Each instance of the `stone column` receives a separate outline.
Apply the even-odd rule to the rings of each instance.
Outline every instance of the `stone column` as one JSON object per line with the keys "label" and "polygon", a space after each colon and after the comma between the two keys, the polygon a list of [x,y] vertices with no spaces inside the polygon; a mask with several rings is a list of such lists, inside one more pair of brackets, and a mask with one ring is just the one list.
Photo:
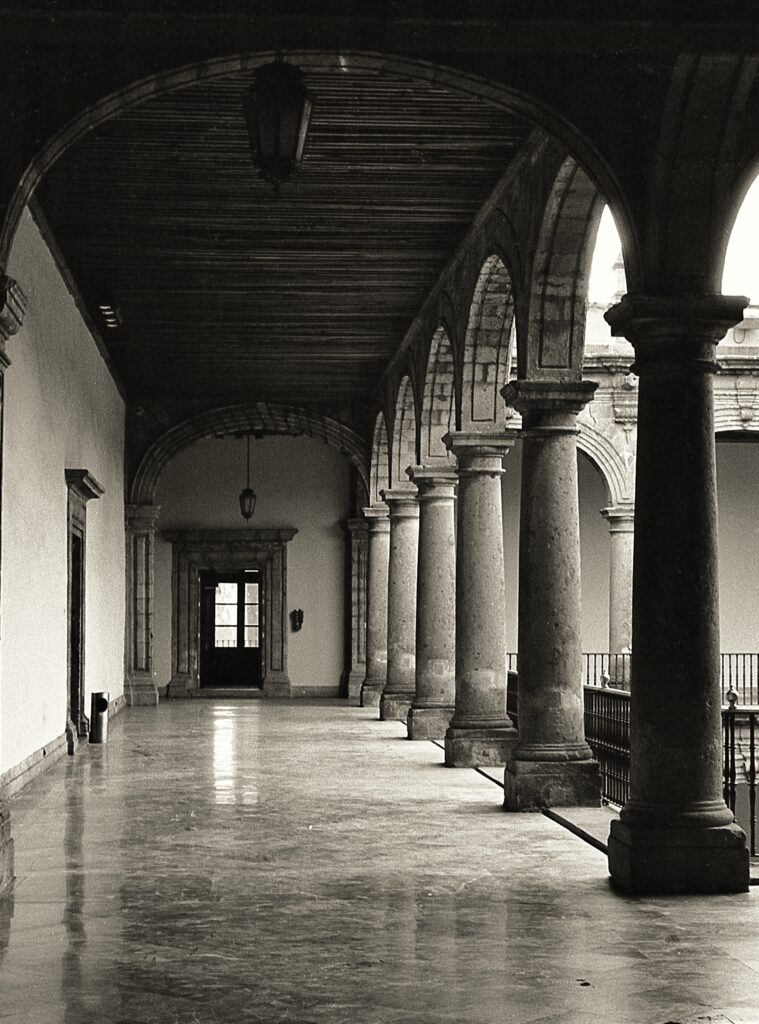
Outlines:
{"label": "stone column", "polygon": [[628,295],[605,315],[615,335],[625,335],[635,347],[635,371],[640,375],[633,595],[633,684],[631,698],[631,799],[611,827],[608,864],[614,884],[630,893],[747,891],[750,866],[744,836],[722,798],[722,762],[715,450],[713,401],[716,343],[742,316],[744,298]]}
{"label": "stone column", "polygon": [[582,668],[580,554],[576,437],[578,433],[577,416],[598,387],[594,382],[519,381],[502,389],[507,403],[522,414],[522,480],[520,522],[518,677],[519,740],[505,769],[504,802],[508,810],[523,810],[554,806],[601,805],[601,784],[599,768],[584,737],[584,700]]}
{"label": "stone column", "polygon": [[433,468],[415,467],[407,471],[418,490],[419,514],[419,535],[416,610],[416,650],[415,695],[407,720],[409,739],[443,739],[454,711],[455,693],[455,504],[456,473],[453,468]]}
{"label": "stone column", "polygon": [[126,519],[127,604],[126,611],[126,695],[129,706],[142,705],[154,706],[158,704],[158,693],[153,672],[153,628],[155,524],[160,508],[153,505],[129,505],[125,507]]}
{"label": "stone column", "polygon": [[[608,521],[610,534],[609,620],[610,685],[628,689],[630,684],[630,661],[629,654],[632,644],[632,583],[634,524],[634,507],[631,505],[605,508],[600,513]],[[625,654],[624,658],[614,658],[620,654]]]}
{"label": "stone column", "polygon": [[360,698],[361,707],[378,707],[387,676],[387,612],[389,549],[390,529],[388,507],[371,506],[362,510],[368,525],[368,551],[367,564],[368,574],[367,597],[366,664],[366,675],[361,687]]}
{"label": "stone column", "polygon": [[381,496],[389,508],[390,530],[387,613],[387,678],[380,702],[380,720],[406,720],[415,692],[416,585],[419,521],[419,509],[415,488],[408,487],[382,491]]}
{"label": "stone column", "polygon": [[351,662],[347,678],[347,695],[350,699],[359,697],[366,674],[366,629],[368,527],[365,519],[350,519],[347,523],[350,537],[351,565]]}
{"label": "stone column", "polygon": [[457,459],[458,497],[457,521],[456,581],[455,711],[445,738],[445,765],[453,767],[505,764],[516,740],[516,732],[506,712],[507,679],[505,631],[505,592],[501,482],[503,459],[515,441],[516,433],[457,432],[445,435],[444,442]]}

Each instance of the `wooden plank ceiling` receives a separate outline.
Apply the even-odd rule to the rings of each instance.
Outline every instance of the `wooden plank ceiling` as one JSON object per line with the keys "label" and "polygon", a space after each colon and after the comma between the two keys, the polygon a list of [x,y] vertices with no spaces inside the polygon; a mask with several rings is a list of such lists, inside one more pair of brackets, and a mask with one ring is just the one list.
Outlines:
{"label": "wooden plank ceiling", "polygon": [[[490,104],[428,83],[382,73],[314,67],[305,74],[316,101],[302,167],[282,188],[279,200],[253,170],[240,98],[253,76],[240,74],[197,84],[144,102],[90,132],[64,155],[41,184],[37,197],[94,322],[98,323],[115,369],[130,400],[154,405],[182,401],[219,404],[262,399],[339,411],[363,403],[476,214],[529,132],[529,126]],[[106,330],[98,306],[102,301],[119,307],[122,325]]]}

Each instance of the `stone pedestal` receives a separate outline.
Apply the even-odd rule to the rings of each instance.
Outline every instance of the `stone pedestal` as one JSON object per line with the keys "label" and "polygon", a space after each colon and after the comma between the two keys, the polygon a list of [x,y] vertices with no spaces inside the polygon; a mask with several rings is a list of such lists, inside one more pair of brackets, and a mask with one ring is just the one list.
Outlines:
{"label": "stone pedestal", "polygon": [[350,519],[347,523],[350,537],[351,591],[351,661],[347,676],[347,697],[355,699],[360,696],[362,686],[366,676],[366,628],[368,533],[368,527],[365,519]]}
{"label": "stone pedestal", "polygon": [[507,671],[504,635],[505,597],[501,484],[504,457],[514,444],[515,432],[458,432],[445,435],[444,442],[457,458],[458,493],[456,571],[455,711],[445,738],[445,764],[452,767],[505,764],[516,741],[516,732],[506,712]]}
{"label": "stone pedestal", "polygon": [[503,389],[505,400],[523,415],[522,482],[520,525],[519,636],[518,708],[519,712],[519,739],[505,773],[505,808],[512,810],[536,809],[549,806],[601,805],[600,771],[584,738],[584,711],[582,665],[579,521],[576,450],[577,416],[597,388],[593,382],[518,381]]}
{"label": "stone pedestal", "polygon": [[610,534],[609,636],[609,653],[617,654],[631,649],[632,641],[632,582],[634,527],[635,514],[633,506],[618,506],[604,509],[600,513],[608,521]]}
{"label": "stone pedestal", "polygon": [[378,707],[387,676],[387,608],[390,523],[388,508],[373,506],[362,510],[368,525],[367,588],[366,670],[360,693],[360,705]]}
{"label": "stone pedestal", "polygon": [[655,296],[628,295],[605,315],[615,335],[625,335],[634,346],[639,377],[636,518],[633,582],[633,686],[631,696],[631,798],[610,830],[609,863],[613,884],[631,893],[746,891],[750,877],[744,836],[722,798],[722,757],[716,513],[715,441],[712,391],[717,341],[741,316],[746,299],[724,296]]}
{"label": "stone pedestal", "polygon": [[155,526],[160,507],[152,505],[130,505],[125,508],[126,522],[127,613],[126,618],[126,681],[125,692],[129,706],[143,705],[155,707],[158,703],[158,692],[153,673],[153,623]]}
{"label": "stone pedestal", "polygon": [[454,507],[457,476],[454,469],[414,467],[407,472],[418,489],[419,515],[419,535],[416,610],[416,656],[415,695],[407,719],[408,739],[438,740],[444,738],[454,711],[455,695],[455,538]]}
{"label": "stone pedestal", "polygon": [[390,530],[387,613],[387,680],[380,700],[379,711],[380,720],[406,720],[415,692],[416,585],[419,519],[419,508],[414,487],[382,491],[381,496],[389,507]]}

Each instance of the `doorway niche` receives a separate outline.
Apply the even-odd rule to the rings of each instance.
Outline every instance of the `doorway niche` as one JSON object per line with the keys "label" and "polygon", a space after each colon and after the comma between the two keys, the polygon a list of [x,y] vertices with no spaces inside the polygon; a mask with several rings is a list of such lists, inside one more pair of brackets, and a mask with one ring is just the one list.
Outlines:
{"label": "doorway niche", "polygon": [[262,622],[262,693],[269,697],[290,697],[291,687],[287,665],[287,545],[298,529],[252,529],[248,527],[238,530],[169,530],[161,534],[172,546],[172,674],[167,696],[174,698],[198,696],[200,688],[200,633],[201,573],[236,573],[246,569],[258,569],[261,574],[263,595]]}

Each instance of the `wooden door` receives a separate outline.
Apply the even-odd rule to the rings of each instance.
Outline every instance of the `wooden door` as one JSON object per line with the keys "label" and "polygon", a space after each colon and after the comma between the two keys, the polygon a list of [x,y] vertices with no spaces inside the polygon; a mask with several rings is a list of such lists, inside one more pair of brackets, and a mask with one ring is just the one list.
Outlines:
{"label": "wooden door", "polygon": [[205,688],[261,687],[261,574],[256,568],[230,573],[218,573],[207,571],[201,573],[201,646],[200,685]]}

